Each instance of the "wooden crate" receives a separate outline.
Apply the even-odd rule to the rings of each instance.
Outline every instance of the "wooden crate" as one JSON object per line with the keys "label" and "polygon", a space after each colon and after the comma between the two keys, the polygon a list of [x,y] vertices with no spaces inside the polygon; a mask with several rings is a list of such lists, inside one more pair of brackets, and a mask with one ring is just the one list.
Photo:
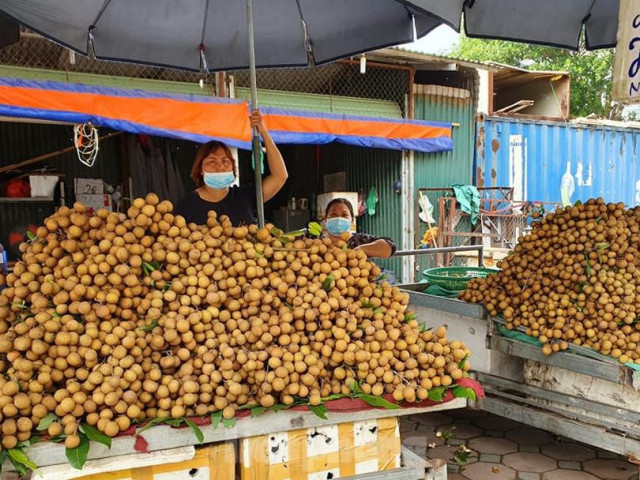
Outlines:
{"label": "wooden crate", "polygon": [[308,480],[344,477],[400,468],[401,444],[397,418],[393,417],[349,423],[345,423],[244,438],[240,441],[240,468],[241,480],[283,480],[287,479]]}
{"label": "wooden crate", "polygon": [[226,442],[204,447],[197,449],[193,458],[179,462],[162,464],[95,474],[81,477],[76,480],[203,480],[235,480],[235,470],[236,460],[234,443]]}

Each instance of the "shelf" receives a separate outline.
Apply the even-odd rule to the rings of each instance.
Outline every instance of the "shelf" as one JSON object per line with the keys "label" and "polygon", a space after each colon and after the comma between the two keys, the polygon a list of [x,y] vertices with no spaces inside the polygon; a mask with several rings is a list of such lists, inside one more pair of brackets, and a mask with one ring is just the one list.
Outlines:
{"label": "shelf", "polygon": [[[286,410],[275,413],[270,412],[254,417],[247,416],[238,419],[236,424],[230,428],[219,426],[216,430],[209,426],[201,426],[205,444],[294,430],[385,418],[437,412],[467,407],[467,399],[457,398],[447,402],[426,407],[412,407],[390,410],[370,408],[366,410],[351,412],[343,412],[329,411],[325,420],[308,411]],[[190,428],[174,428],[167,425],[155,425],[142,434],[147,443],[148,451],[152,452],[200,444]],[[67,464],[64,445],[47,441],[36,443],[27,448],[25,452],[38,467]],[[135,453],[136,436],[132,435],[123,435],[112,439],[112,445],[110,449],[93,441],[88,456],[90,460],[101,459]],[[10,468],[8,460],[3,467]]]}
{"label": "shelf", "polygon": [[54,202],[54,197],[23,197],[19,198],[5,197],[0,197],[0,203],[50,203]]}

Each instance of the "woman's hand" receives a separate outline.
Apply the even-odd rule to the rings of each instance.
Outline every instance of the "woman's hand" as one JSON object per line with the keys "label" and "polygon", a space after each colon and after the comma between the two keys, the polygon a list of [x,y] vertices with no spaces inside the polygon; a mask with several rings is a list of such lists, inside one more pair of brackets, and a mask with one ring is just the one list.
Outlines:
{"label": "woman's hand", "polygon": [[389,258],[393,252],[391,246],[383,239],[379,239],[367,244],[363,244],[355,247],[353,250],[362,250],[368,257],[383,258],[381,259]]}
{"label": "woman's hand", "polygon": [[263,198],[265,202],[274,197],[286,182],[288,174],[284,160],[267,129],[260,111],[256,109],[252,113],[250,117],[251,128],[256,127],[263,139],[266,150],[266,154],[270,172],[270,175],[264,179],[262,183],[263,191]]}
{"label": "woman's hand", "polygon": [[256,126],[261,136],[265,137],[268,132],[264,123],[264,119],[263,119],[262,115],[258,109],[257,109],[252,112],[250,119],[250,124],[252,128]]}

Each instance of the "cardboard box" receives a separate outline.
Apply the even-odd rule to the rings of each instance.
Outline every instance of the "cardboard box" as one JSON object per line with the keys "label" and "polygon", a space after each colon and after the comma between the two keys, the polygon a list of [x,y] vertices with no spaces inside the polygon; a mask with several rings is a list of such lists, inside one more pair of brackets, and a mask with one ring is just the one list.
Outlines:
{"label": "cardboard box", "polygon": [[54,175],[30,175],[29,180],[31,193],[31,197],[53,197],[55,192],[55,188],[59,181],[59,177]]}
{"label": "cardboard box", "polygon": [[74,186],[75,188],[74,193],[77,195],[99,195],[104,194],[104,183],[102,179],[76,178]]}
{"label": "cardboard box", "polygon": [[240,480],[308,480],[345,477],[399,468],[400,462],[401,444],[397,418],[389,418],[304,429],[242,439],[240,445]]}
{"label": "cardboard box", "polygon": [[176,463],[170,463],[146,467],[129,469],[80,477],[75,480],[235,480],[235,471],[236,459],[234,443],[226,442],[212,445],[197,449],[195,456],[191,459]]}
{"label": "cardboard box", "polygon": [[101,208],[105,208],[109,211],[112,211],[111,196],[107,194],[101,195],[76,195],[76,201],[77,201],[83,204],[87,207],[87,213],[92,216],[95,212],[95,211]]}

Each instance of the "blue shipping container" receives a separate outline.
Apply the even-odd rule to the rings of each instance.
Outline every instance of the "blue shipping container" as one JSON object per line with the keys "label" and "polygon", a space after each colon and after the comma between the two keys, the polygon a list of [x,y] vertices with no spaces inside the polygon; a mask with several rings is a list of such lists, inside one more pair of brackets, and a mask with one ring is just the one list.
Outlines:
{"label": "blue shipping container", "polygon": [[475,181],[478,186],[514,187],[514,200],[537,201],[561,203],[563,186],[571,202],[584,201],[593,197],[603,197],[606,201],[623,202],[628,206],[640,205],[640,129],[622,128],[600,125],[590,125],[517,119],[502,117],[488,117],[477,123],[475,162]]}

